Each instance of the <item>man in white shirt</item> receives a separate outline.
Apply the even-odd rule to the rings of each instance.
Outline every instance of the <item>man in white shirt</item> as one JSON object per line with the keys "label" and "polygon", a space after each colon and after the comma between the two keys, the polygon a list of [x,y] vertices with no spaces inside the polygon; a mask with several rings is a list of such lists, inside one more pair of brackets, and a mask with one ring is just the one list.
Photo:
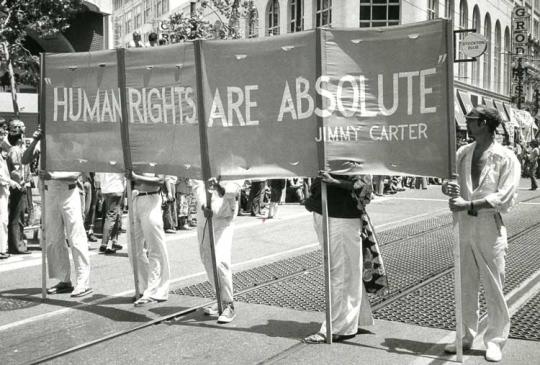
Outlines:
{"label": "man in white shirt", "polygon": [[95,180],[100,184],[103,201],[104,212],[106,211],[104,219],[102,240],[99,251],[108,254],[114,254],[117,250],[121,250],[122,246],[117,243],[119,233],[122,208],[122,200],[126,184],[124,175],[120,173],[96,173]]}
{"label": "man in white shirt", "polygon": [[[505,272],[505,258],[507,247],[507,232],[500,213],[506,213],[517,201],[517,194],[521,173],[519,163],[513,152],[504,147],[495,141],[495,131],[500,122],[500,115],[494,108],[476,107],[466,117],[467,127],[469,135],[475,138],[475,142],[461,147],[457,153],[457,172],[459,177],[457,183],[447,182],[443,183],[443,193],[452,197],[449,202],[450,209],[458,214],[460,238],[461,277],[464,334],[463,349],[470,349],[478,329],[478,303],[479,285],[481,279],[484,288],[488,314],[488,322],[484,340],[486,348],[485,360],[496,362],[502,360],[502,349],[508,336],[510,327],[510,318],[503,291]],[[450,344],[445,347],[445,352],[456,353],[456,344]]]}
{"label": "man in white shirt", "polygon": [[[93,292],[89,285],[90,263],[86,234],[82,218],[81,203],[77,182],[80,172],[56,172],[40,171],[40,177],[44,180],[45,198],[45,226],[49,277],[58,279],[59,283],[47,290],[48,294],[71,293],[71,297],[82,297]],[[28,148],[23,154],[22,163],[27,164],[31,162],[42,132],[38,129],[33,136],[33,140]],[[72,286],[71,277],[71,270],[68,247],[71,248],[75,269],[75,287]]]}

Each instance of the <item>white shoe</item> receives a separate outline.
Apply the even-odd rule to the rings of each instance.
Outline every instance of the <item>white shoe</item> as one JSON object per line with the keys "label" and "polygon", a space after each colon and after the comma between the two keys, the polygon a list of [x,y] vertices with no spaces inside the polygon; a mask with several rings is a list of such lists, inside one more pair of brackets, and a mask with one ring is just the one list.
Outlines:
{"label": "white shoe", "polygon": [[217,316],[219,314],[218,310],[218,306],[216,302],[215,304],[203,308],[203,311],[205,315],[213,316]]}
{"label": "white shoe", "polygon": [[490,362],[500,362],[502,359],[502,353],[501,349],[499,345],[494,343],[488,343],[485,355],[485,359]]}
{"label": "white shoe", "polygon": [[218,323],[230,323],[236,316],[234,308],[232,304],[232,303],[227,305],[223,311],[223,312],[218,318]]}
{"label": "white shoe", "polygon": [[[444,349],[445,352],[451,354],[456,354],[457,352],[457,346],[455,342],[453,343],[447,344]],[[472,340],[465,340],[465,338],[462,342],[462,347],[464,351],[469,350],[472,348]]]}

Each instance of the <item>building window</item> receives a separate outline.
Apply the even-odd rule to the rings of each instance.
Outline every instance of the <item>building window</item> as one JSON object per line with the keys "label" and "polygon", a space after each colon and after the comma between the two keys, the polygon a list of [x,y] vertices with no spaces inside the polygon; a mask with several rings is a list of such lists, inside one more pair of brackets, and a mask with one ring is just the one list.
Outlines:
{"label": "building window", "polygon": [[360,27],[376,27],[398,25],[400,17],[400,7],[399,0],[360,0]]}
{"label": "building window", "polygon": [[290,12],[290,26],[289,30],[291,33],[304,30],[304,20],[303,22],[304,13],[303,0],[290,0],[289,10]]}
{"label": "building window", "polygon": [[136,7],[134,11],[134,28],[136,29],[141,27],[142,25],[142,18],[141,7],[140,5]]}
{"label": "building window", "polygon": [[155,11],[154,13],[156,18],[161,16],[162,14],[162,0],[157,0],[155,4]]}
{"label": "building window", "polygon": [[486,13],[484,24],[484,36],[487,41],[487,47],[486,51],[483,56],[483,87],[488,90],[491,89],[491,57],[492,53],[491,49],[492,45],[491,43],[492,39],[491,34],[491,22],[490,15]]}
{"label": "building window", "polygon": [[315,14],[316,22],[315,21],[316,27],[331,26],[332,20],[332,0],[316,0],[316,10]]}
{"label": "building window", "polygon": [[494,88],[497,92],[502,93],[503,91],[501,83],[501,79],[500,75],[501,69],[500,65],[501,59],[501,31],[500,22],[497,20],[495,28],[495,37],[493,61],[494,63],[493,67],[494,71]]}
{"label": "building window", "polygon": [[130,33],[132,31],[133,27],[132,18],[132,13],[130,9],[125,15],[125,29],[126,33]]}
{"label": "building window", "polygon": [[439,16],[439,4],[438,0],[428,0],[428,7],[427,12],[428,20],[432,20],[438,18]]}
{"label": "building window", "polygon": [[257,9],[253,8],[250,13],[247,22],[247,38],[254,38],[258,37],[259,21],[259,17]]}
{"label": "building window", "polygon": [[267,11],[267,35],[280,35],[279,18],[279,0],[270,0],[268,4]]}
{"label": "building window", "polygon": [[503,93],[509,93],[510,85],[510,68],[509,70],[510,64],[510,32],[508,27],[506,27],[504,37],[504,43],[503,66]]}
{"label": "building window", "polygon": [[163,15],[168,13],[169,11],[169,0],[162,0],[162,10],[161,14]]}
{"label": "building window", "polygon": [[[467,0],[461,0],[459,9],[459,29],[467,29],[468,25],[468,17]],[[461,79],[466,79],[468,72],[468,63],[464,62],[460,62],[458,70],[458,77]],[[465,55],[462,51],[460,46],[459,49],[459,59],[463,59],[467,57]],[[459,33],[459,41],[463,40],[465,36],[465,33]]]}
{"label": "building window", "polygon": [[[478,86],[480,86],[480,67],[478,59],[476,61],[472,62],[472,81],[473,85]],[[472,28],[476,30],[477,33],[480,33],[481,28],[480,21],[480,14],[478,6],[475,6],[473,13],[472,24]]]}
{"label": "building window", "polygon": [[151,23],[152,19],[152,2],[151,0],[147,0],[145,1],[144,10],[144,22],[147,23]]}
{"label": "building window", "polygon": [[122,7],[122,0],[114,0],[113,6],[114,8],[114,10],[116,10]]}

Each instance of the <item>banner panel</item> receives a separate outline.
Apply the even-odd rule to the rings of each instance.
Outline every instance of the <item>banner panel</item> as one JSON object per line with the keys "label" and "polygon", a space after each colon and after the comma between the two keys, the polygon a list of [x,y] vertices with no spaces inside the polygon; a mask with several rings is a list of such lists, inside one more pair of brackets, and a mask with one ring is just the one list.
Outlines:
{"label": "banner panel", "polygon": [[454,150],[450,144],[448,123],[455,123],[448,119],[448,108],[453,108],[452,92],[449,88],[448,62],[453,62],[447,51],[447,21],[441,20],[410,25],[354,30],[329,29],[322,32],[323,85],[322,94],[324,125],[318,132],[316,139],[325,143],[325,153],[327,164],[333,171],[369,173],[383,175],[414,175],[448,177],[451,173],[449,154]]}
{"label": "banner panel", "polygon": [[82,53],[45,54],[45,99],[44,112],[45,120],[46,168],[50,171],[113,172],[123,172],[124,164],[121,140],[121,115],[116,50]]}
{"label": "banner panel", "polygon": [[292,176],[315,176],[318,170],[317,147],[314,138],[317,129],[315,115],[315,84],[316,76],[315,31],[259,39],[224,41],[206,41],[202,43],[204,104],[205,108],[211,170],[213,175],[231,178],[281,177]]}
{"label": "banner panel", "polygon": [[200,179],[201,167],[199,130],[196,103],[196,89],[194,47],[192,43],[158,47],[126,49],[126,88],[129,129],[129,142],[133,167],[137,172],[153,172]]}

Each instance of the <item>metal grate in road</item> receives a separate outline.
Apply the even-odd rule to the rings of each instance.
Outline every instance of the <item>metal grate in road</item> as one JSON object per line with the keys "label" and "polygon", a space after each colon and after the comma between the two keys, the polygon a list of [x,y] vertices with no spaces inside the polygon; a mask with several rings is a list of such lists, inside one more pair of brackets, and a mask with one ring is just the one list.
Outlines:
{"label": "metal grate in road", "polygon": [[510,331],[510,337],[517,338],[540,341],[540,293],[525,304],[512,318],[512,325]]}

